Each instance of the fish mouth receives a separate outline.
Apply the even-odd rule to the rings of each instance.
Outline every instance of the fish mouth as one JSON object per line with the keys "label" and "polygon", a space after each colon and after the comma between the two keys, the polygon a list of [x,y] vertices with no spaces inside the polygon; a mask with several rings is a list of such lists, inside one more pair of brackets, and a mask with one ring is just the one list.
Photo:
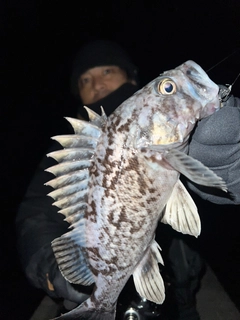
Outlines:
{"label": "fish mouth", "polygon": [[[192,89],[191,92],[195,97],[196,98],[197,96],[206,101],[216,103],[216,100],[219,100],[218,95],[219,89],[218,85],[213,82],[208,76],[206,73],[198,64],[191,60],[189,60],[178,67],[177,69],[182,71],[190,81],[192,86],[193,86],[195,92],[194,93]],[[218,102],[217,105],[219,104]]]}

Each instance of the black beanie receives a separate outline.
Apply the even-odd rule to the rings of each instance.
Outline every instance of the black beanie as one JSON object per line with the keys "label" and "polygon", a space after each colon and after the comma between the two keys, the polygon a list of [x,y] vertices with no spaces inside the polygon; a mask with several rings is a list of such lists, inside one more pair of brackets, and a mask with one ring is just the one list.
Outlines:
{"label": "black beanie", "polygon": [[85,72],[89,69],[94,67],[108,65],[115,65],[126,71],[127,75],[129,79],[134,80],[138,83],[138,74],[136,66],[132,62],[129,56],[123,48],[116,43],[111,41],[105,40],[95,40],[95,41],[85,44],[80,50],[77,54],[73,64],[71,80],[71,91],[75,96],[79,96],[78,84],[78,80],[81,74]]}

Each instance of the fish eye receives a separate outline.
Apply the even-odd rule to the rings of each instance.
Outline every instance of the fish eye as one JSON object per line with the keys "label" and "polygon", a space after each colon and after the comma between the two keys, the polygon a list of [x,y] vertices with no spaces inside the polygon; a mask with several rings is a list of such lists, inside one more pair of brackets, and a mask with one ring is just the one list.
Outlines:
{"label": "fish eye", "polygon": [[157,88],[159,93],[163,94],[164,95],[168,95],[173,94],[175,93],[177,88],[176,87],[175,81],[174,83],[171,79],[164,79],[160,81]]}

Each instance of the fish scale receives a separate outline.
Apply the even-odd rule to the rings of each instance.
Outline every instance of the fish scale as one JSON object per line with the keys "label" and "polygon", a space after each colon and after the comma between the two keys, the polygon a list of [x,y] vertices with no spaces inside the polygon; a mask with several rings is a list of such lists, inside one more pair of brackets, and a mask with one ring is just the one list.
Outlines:
{"label": "fish scale", "polygon": [[108,119],[103,110],[101,116],[86,108],[89,114],[90,122],[67,118],[75,130],[73,135],[53,137],[63,145],[64,149],[49,155],[56,159],[60,164],[48,169],[58,177],[47,184],[57,189],[50,194],[55,200],[54,204],[61,208],[60,212],[70,224],[71,230],[52,242],[52,247],[62,274],[68,281],[77,284],[88,285],[95,284],[91,296],[78,307],[56,319],[82,319],[111,320],[115,319],[117,298],[131,275],[133,276],[135,287],[140,296],[158,304],[163,303],[165,296],[164,284],[159,269],[159,263],[163,264],[159,246],[154,239],[158,221],[169,224],[177,231],[197,237],[200,233],[201,225],[196,206],[179,178],[181,173],[197,183],[226,190],[226,184],[214,173],[198,161],[188,156],[187,152],[190,134],[198,120],[211,114],[219,109],[218,86],[208,78],[207,74],[194,61],[187,61],[178,67],[163,73],[140,90],[118,107]]}

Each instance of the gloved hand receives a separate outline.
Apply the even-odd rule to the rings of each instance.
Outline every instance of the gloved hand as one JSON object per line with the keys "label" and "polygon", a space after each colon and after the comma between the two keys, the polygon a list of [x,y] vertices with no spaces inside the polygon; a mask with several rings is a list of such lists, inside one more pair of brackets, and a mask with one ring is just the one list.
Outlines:
{"label": "gloved hand", "polygon": [[92,291],[92,286],[73,285],[66,280],[61,273],[58,267],[58,265],[51,247],[51,242],[40,249],[40,250],[33,255],[30,261],[26,270],[26,274],[28,278],[34,286],[43,289],[50,297],[55,298],[60,298],[79,304],[88,298]]}
{"label": "gloved hand", "polygon": [[223,102],[223,107],[212,115],[200,121],[199,122],[194,133],[193,133],[189,148],[189,155],[198,160],[215,172],[218,175],[226,182],[231,195],[225,195],[215,189],[199,186],[191,182],[188,182],[188,186],[201,197],[215,203],[224,204],[232,203],[239,204],[240,202],[240,121],[240,99],[232,97],[231,97],[225,102]]}
{"label": "gloved hand", "polygon": [[52,290],[57,297],[62,298],[66,300],[80,304],[84,301],[89,297],[89,294],[87,294],[80,291],[86,291],[86,288],[83,288],[83,286],[80,286],[76,288],[72,287],[74,286],[68,282],[62,275],[57,265],[56,264],[54,272],[54,276],[52,282],[48,278],[48,285],[49,289],[53,289]]}

